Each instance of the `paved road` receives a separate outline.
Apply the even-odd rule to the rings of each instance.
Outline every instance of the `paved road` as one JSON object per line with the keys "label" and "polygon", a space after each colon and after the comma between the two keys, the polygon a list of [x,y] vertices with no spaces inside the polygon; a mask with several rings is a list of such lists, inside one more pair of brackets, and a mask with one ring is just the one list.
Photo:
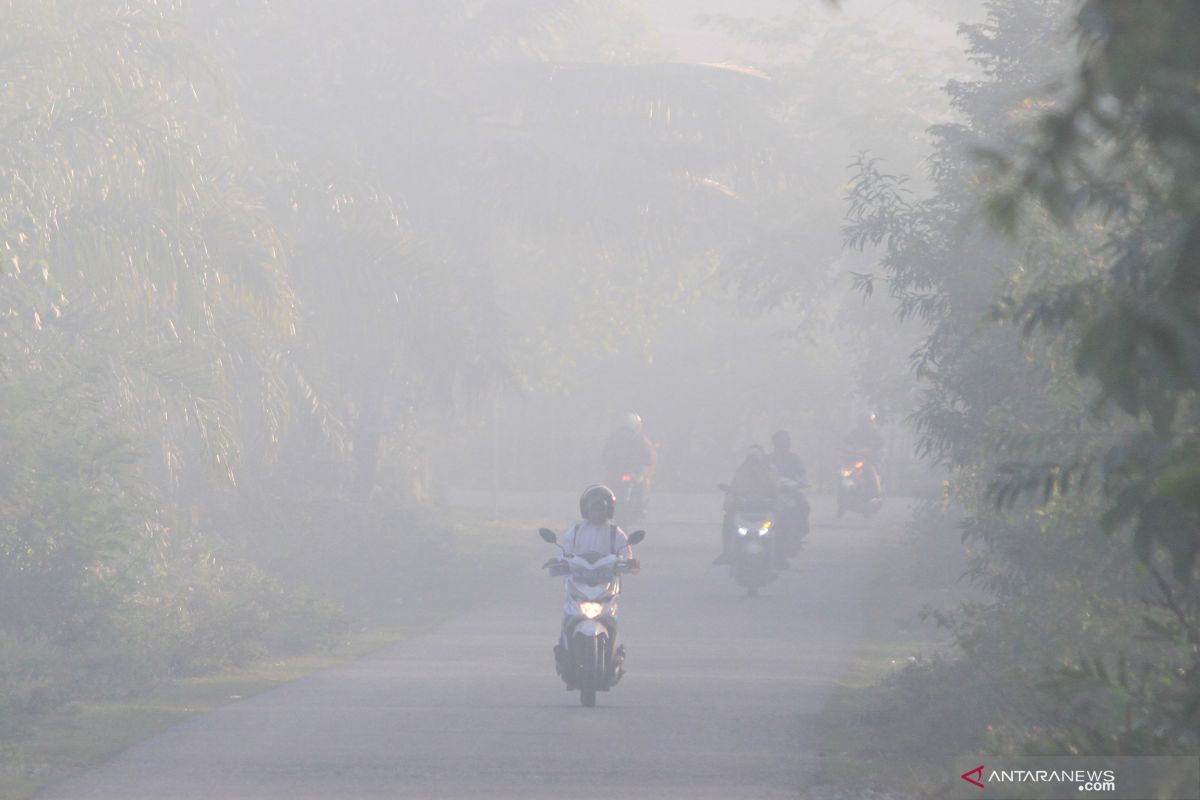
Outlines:
{"label": "paved road", "polygon": [[[551,651],[558,624],[562,582],[546,578],[538,567],[551,549],[529,532],[529,563],[483,606],[424,636],[186,721],[103,765],[50,788],[41,800],[218,800],[407,798],[802,798],[818,756],[812,723],[852,656],[861,626],[861,597],[905,514],[897,500],[875,521],[836,523],[828,500],[814,502],[814,532],[791,570],[756,598],[747,598],[711,560],[716,553],[720,497],[658,496],[643,526],[651,533],[638,550],[644,569],[624,582],[622,637],[629,651],[627,678],[592,709],[579,707],[578,694],[565,692],[553,672]],[[546,509],[548,522],[565,522],[575,497],[506,496],[507,505]]]}

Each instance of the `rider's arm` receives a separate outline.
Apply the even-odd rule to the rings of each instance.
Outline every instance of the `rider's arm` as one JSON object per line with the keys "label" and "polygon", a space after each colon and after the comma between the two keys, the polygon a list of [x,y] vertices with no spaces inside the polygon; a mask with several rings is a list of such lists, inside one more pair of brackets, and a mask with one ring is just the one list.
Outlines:
{"label": "rider's arm", "polygon": [[631,563],[631,571],[636,572],[640,564],[634,557],[632,549],[628,541],[628,537],[624,531],[618,528],[616,532],[615,553],[621,560]]}

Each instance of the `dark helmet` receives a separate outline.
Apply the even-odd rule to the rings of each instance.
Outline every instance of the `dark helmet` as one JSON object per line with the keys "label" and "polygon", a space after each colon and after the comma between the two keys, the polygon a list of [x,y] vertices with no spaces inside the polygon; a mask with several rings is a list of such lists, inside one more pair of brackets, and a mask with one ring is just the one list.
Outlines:
{"label": "dark helmet", "polygon": [[783,429],[773,432],[771,439],[773,447],[777,450],[786,451],[790,450],[791,444],[791,438],[789,432]]}
{"label": "dark helmet", "polygon": [[596,484],[587,487],[581,495],[579,503],[581,515],[590,522],[605,522],[613,518],[616,500],[615,494],[605,485]]}

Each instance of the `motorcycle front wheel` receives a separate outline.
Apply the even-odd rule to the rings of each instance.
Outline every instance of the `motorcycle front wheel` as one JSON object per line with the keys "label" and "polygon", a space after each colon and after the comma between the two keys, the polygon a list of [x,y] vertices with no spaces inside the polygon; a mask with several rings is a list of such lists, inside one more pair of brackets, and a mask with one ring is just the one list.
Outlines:
{"label": "motorcycle front wheel", "polygon": [[580,688],[580,700],[582,707],[595,707],[597,690],[602,672],[601,667],[602,649],[598,638],[593,637],[581,638],[575,640],[575,646]]}

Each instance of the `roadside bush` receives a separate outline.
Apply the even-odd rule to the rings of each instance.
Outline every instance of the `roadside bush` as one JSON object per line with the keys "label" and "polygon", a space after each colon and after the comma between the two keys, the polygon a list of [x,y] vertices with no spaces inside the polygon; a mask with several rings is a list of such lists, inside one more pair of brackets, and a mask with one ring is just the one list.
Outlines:
{"label": "roadside bush", "polygon": [[335,603],[310,592],[290,591],[255,567],[244,563],[223,566],[209,562],[195,568],[184,591],[175,596],[175,622],[170,629],[177,642],[172,654],[172,675],[193,675],[271,654],[295,653],[334,646],[343,638],[349,628],[347,616]]}
{"label": "roadside bush", "polygon": [[61,651],[53,646],[44,635],[15,636],[0,630],[0,737],[19,732],[31,716],[51,709],[61,701],[65,687],[65,669]]}
{"label": "roadside bush", "polygon": [[[245,535],[251,560],[290,586],[301,586],[317,595],[335,599],[361,618],[381,618],[439,588],[454,552],[454,533],[428,504],[402,500],[402,491],[382,490],[365,499],[350,498],[336,482],[281,470],[244,503],[244,524],[252,530]],[[319,609],[322,601],[309,599]]]}

